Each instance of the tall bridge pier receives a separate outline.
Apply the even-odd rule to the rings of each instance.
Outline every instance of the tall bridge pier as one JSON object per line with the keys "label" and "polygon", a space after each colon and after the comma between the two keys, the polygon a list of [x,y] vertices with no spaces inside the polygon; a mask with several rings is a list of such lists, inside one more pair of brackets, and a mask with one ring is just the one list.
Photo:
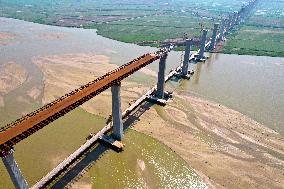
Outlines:
{"label": "tall bridge pier", "polygon": [[214,25],[213,32],[211,39],[210,45],[209,48],[210,51],[214,50],[216,44],[217,30],[218,32],[219,23],[215,23]]}
{"label": "tall bridge pier", "polygon": [[145,98],[149,101],[163,106],[167,104],[166,103],[165,97],[166,99],[169,95],[169,93],[165,92],[165,84],[166,80],[165,76],[166,62],[168,54],[169,53],[164,53],[160,55],[159,67],[158,76],[157,86],[155,92],[155,93],[147,95],[146,94],[147,98]]}
{"label": "tall bridge pier", "polygon": [[12,148],[11,150],[5,153],[2,153],[1,156],[3,162],[6,168],[7,172],[8,172],[13,183],[16,189],[27,189],[29,188],[27,183],[22,174],[13,155],[14,154],[14,150]]}
{"label": "tall bridge pier", "polygon": [[156,94],[155,96],[159,99],[164,99],[165,90],[164,92],[165,84],[165,73],[166,65],[166,61],[168,54],[166,53],[162,55],[160,59],[159,66],[158,76],[157,89]]}
{"label": "tall bridge pier", "polygon": [[224,41],[224,38],[226,26],[226,19],[222,19],[221,26],[220,25],[220,30],[219,34],[220,32],[219,39],[220,41]]}
{"label": "tall bridge pier", "polygon": [[199,53],[197,59],[197,61],[203,61],[207,58],[204,56],[206,45],[206,38],[208,31],[209,30],[203,29],[202,31],[202,35],[200,43],[200,48]]}
{"label": "tall bridge pier", "polygon": [[123,137],[123,125],[122,118],[121,103],[121,99],[120,92],[121,88],[121,84],[120,82],[111,87],[112,97],[112,110],[113,128],[113,137],[118,140],[121,141]]}
{"label": "tall bridge pier", "polygon": [[188,78],[188,69],[190,54],[192,42],[192,39],[186,39],[186,41],[185,46],[186,44],[184,58],[182,68],[182,76]]}
{"label": "tall bridge pier", "polygon": [[233,15],[231,14],[230,13],[229,18],[227,29],[228,28],[227,30],[231,30],[231,29],[233,25]]}
{"label": "tall bridge pier", "polygon": [[231,27],[235,27],[237,25],[238,19],[238,13],[236,10],[233,14],[233,18],[232,23],[233,26]]}

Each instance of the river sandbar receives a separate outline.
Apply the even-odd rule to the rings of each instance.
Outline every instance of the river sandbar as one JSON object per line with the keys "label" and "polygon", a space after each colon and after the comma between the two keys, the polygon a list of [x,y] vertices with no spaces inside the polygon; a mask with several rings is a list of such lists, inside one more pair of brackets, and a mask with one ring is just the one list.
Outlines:
{"label": "river sandbar", "polygon": [[284,184],[284,163],[283,159],[284,151],[284,140],[282,136],[274,131],[238,112],[216,103],[195,96],[175,95],[174,100],[167,105],[172,109],[177,109],[175,112],[183,111],[187,116],[187,124],[181,124],[180,120],[184,120],[184,114],[178,113],[173,114],[158,107],[152,107],[144,113],[134,127],[138,131],[145,133],[157,139],[167,145],[184,159],[206,181],[211,188],[281,188]]}
{"label": "river sandbar", "polygon": [[26,71],[21,65],[17,64],[14,62],[9,62],[0,66],[1,70],[0,71],[0,92],[6,94],[13,90],[17,88],[27,80],[28,75]]}

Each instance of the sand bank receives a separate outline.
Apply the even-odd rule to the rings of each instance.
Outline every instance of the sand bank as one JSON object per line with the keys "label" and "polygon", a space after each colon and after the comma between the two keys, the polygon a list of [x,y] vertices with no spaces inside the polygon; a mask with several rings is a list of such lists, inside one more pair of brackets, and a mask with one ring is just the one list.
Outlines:
{"label": "sand bank", "polygon": [[14,39],[16,36],[13,34],[0,32],[0,45],[2,46],[6,46],[10,44],[12,39]]}
{"label": "sand bank", "polygon": [[65,33],[39,33],[41,34],[37,34],[37,38],[39,39],[46,40],[54,40],[63,39],[67,37],[69,35]]}
{"label": "sand bank", "polygon": [[17,88],[27,80],[28,75],[25,69],[20,65],[13,62],[9,62],[3,65],[0,65],[0,92],[6,94],[13,90]]}
{"label": "sand bank", "polygon": [[[45,104],[79,87],[112,70],[117,68],[117,65],[110,63],[109,57],[102,55],[98,55],[94,53],[78,53],[74,54],[68,54],[40,57],[36,57],[33,59],[33,63],[39,66],[44,75],[44,93],[42,102]],[[109,89],[89,101],[83,104],[82,108],[91,113],[103,116],[108,117],[111,112],[111,93]],[[124,109],[134,100],[140,97],[143,92],[147,90],[147,88],[134,82],[124,82],[122,84],[122,89],[121,93],[122,97],[122,108]],[[142,70],[141,73],[151,76],[155,76],[155,72],[147,68]]]}
{"label": "sand bank", "polygon": [[218,104],[203,99],[198,97],[179,95],[175,94],[173,101],[168,104],[166,108],[152,107],[142,115],[134,127],[136,130],[152,136],[167,145],[184,159],[185,159],[208,184],[212,188],[281,188],[284,184],[284,139],[281,135],[259,123],[240,113]]}
{"label": "sand bank", "polygon": [[13,34],[0,32],[0,40],[13,39],[15,38],[15,35]]}

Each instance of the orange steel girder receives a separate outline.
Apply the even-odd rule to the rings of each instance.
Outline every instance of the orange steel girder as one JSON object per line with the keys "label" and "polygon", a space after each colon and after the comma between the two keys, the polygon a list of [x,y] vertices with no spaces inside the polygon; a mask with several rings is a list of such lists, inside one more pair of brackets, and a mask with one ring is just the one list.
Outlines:
{"label": "orange steel girder", "polygon": [[4,131],[0,133],[0,152],[3,156],[9,150],[16,144],[39,130],[50,123],[74,109],[110,87],[120,81],[142,68],[160,58],[159,50],[158,52],[146,54],[128,63],[123,65],[116,69],[100,77],[77,89],[31,113],[25,116],[6,126]]}

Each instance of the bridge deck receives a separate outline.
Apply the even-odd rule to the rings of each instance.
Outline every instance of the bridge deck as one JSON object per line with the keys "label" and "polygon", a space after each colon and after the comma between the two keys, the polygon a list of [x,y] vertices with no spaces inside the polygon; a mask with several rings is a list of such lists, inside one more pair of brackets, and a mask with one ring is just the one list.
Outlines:
{"label": "bridge deck", "polygon": [[14,146],[17,143],[31,135],[50,123],[55,120],[97,95],[123,79],[127,77],[136,71],[147,65],[160,58],[159,51],[155,53],[146,54],[110,72],[83,86],[60,98],[29,114],[10,124],[6,126],[7,129],[0,133],[0,152],[4,153]]}

